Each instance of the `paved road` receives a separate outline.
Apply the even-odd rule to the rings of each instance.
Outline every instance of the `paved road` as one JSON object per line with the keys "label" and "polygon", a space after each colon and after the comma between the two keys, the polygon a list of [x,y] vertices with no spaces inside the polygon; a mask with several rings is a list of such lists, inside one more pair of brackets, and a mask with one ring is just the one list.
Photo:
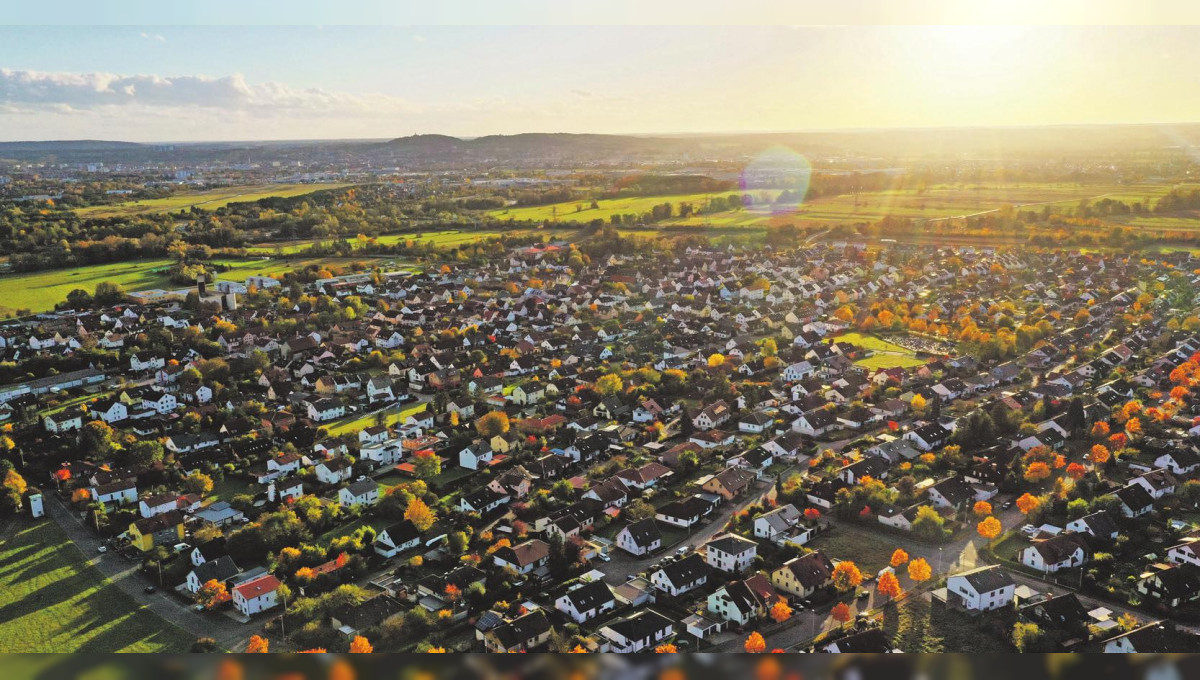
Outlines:
{"label": "paved road", "polygon": [[214,638],[220,647],[229,650],[242,650],[250,637],[259,630],[254,624],[240,624],[221,614],[203,614],[195,612],[173,596],[161,590],[151,595],[142,590],[148,585],[155,585],[152,580],[139,573],[138,563],[126,561],[114,552],[98,553],[97,548],[103,543],[56,494],[47,493],[45,506],[49,515],[67,534],[82,553],[86,561],[97,568],[137,602],[145,606],[161,617],[198,638],[207,637]]}

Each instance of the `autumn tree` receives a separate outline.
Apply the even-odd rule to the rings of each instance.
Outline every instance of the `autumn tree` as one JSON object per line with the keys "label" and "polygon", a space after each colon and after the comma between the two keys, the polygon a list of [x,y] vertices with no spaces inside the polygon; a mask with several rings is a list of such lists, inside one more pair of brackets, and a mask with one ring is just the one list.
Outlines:
{"label": "autumn tree", "polygon": [[1040,506],[1040,502],[1038,498],[1029,493],[1025,493],[1016,500],[1016,504],[1018,508],[1023,514],[1028,515],[1034,511]]}
{"label": "autumn tree", "polygon": [[792,615],[792,609],[784,600],[780,599],[770,609],[770,617],[777,623],[781,623],[789,619]]}
{"label": "autumn tree", "polygon": [[726,360],[722,354],[719,353],[715,353],[710,355],[707,359],[707,365],[711,368],[715,368],[720,366],[724,364]]}
{"label": "autumn tree", "polygon": [[667,643],[667,644],[658,645],[654,649],[655,654],[673,654],[678,652],[676,645]]}
{"label": "autumn tree", "polygon": [[490,438],[507,433],[510,428],[510,421],[508,416],[505,412],[499,411],[492,411],[480,417],[474,423],[474,427],[481,437]]}
{"label": "autumn tree", "polygon": [[1087,468],[1080,464],[1075,462],[1071,462],[1066,469],[1067,476],[1076,481],[1081,480],[1087,473]]}
{"label": "autumn tree", "polygon": [[357,634],[353,639],[349,647],[349,653],[369,654],[373,652],[373,647],[366,637]]}
{"label": "autumn tree", "polygon": [[842,624],[849,622],[853,618],[853,614],[849,606],[845,603],[839,603],[831,609],[831,617],[836,621]]}
{"label": "autumn tree", "polygon": [[973,512],[976,516],[981,517],[987,516],[993,514],[993,507],[989,502],[980,500],[976,502],[973,507]]}
{"label": "autumn tree", "polygon": [[893,568],[897,568],[909,561],[909,556],[906,551],[898,547],[893,553],[890,560],[890,564]]}
{"label": "autumn tree", "polygon": [[923,415],[925,413],[927,406],[927,400],[919,394],[915,395],[910,403],[910,406],[913,412],[919,415]]}
{"label": "autumn tree", "polygon": [[989,540],[989,543],[1001,533],[1002,527],[1000,522],[994,517],[987,517],[977,524],[977,531],[979,535]]}
{"label": "autumn tree", "polygon": [[765,640],[759,632],[753,631],[747,638],[744,643],[744,650],[748,653],[753,653],[755,654],[764,652],[767,649]]}
{"label": "autumn tree", "polygon": [[1093,462],[1098,465],[1104,465],[1110,460],[1111,456],[1110,450],[1102,444],[1094,444],[1090,451],[1090,457]]}
{"label": "autumn tree", "polygon": [[205,496],[213,491],[214,485],[213,479],[208,475],[196,471],[188,475],[184,480],[184,488],[190,493]]}
{"label": "autumn tree", "polygon": [[421,532],[427,531],[436,521],[436,515],[421,498],[413,497],[411,501],[409,502],[404,514],[404,518],[412,523]]}
{"label": "autumn tree", "polygon": [[1092,427],[1091,432],[1091,436],[1096,439],[1102,439],[1108,436],[1110,432],[1110,428],[1107,422],[1101,421],[1097,421]]}
{"label": "autumn tree", "polygon": [[413,461],[414,471],[417,477],[422,480],[429,479],[438,475],[441,471],[441,460],[432,450],[424,449],[416,452],[413,456]]}
{"label": "autumn tree", "polygon": [[845,560],[838,563],[835,567],[832,573],[832,581],[835,587],[841,592],[845,592],[857,587],[862,581],[862,575],[859,569],[853,561]]}
{"label": "autumn tree", "polygon": [[1029,482],[1034,483],[1042,481],[1048,478],[1051,473],[1050,467],[1045,463],[1040,461],[1036,461],[1029,464],[1026,469],[1024,475],[1024,479]]}
{"label": "autumn tree", "polygon": [[909,578],[915,582],[922,582],[928,580],[932,575],[932,570],[928,562],[923,558],[918,558],[911,561],[908,566],[908,572]]}
{"label": "autumn tree", "polygon": [[605,375],[596,380],[595,387],[595,391],[602,396],[611,396],[619,393],[623,390],[624,384],[622,378],[618,375],[614,373]]}
{"label": "autumn tree", "polygon": [[258,635],[252,635],[245,650],[246,653],[269,653],[269,641],[265,638]]}
{"label": "autumn tree", "polygon": [[225,584],[215,579],[211,579],[203,584],[196,594],[196,602],[201,605],[207,610],[213,610],[225,602],[230,601],[231,597]]}
{"label": "autumn tree", "polygon": [[900,584],[895,574],[889,571],[885,571],[879,576],[876,586],[876,592],[889,598],[893,599],[899,596],[902,592]]}

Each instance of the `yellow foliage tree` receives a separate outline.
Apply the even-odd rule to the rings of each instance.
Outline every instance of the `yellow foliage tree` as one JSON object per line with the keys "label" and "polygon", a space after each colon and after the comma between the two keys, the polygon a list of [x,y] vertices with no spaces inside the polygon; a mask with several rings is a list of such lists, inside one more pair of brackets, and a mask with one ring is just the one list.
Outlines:
{"label": "yellow foliage tree", "polygon": [[908,566],[908,572],[909,578],[915,582],[922,582],[932,577],[932,570],[928,562],[923,558],[918,558],[911,561]]}
{"label": "yellow foliage tree", "polygon": [[909,561],[909,556],[906,551],[898,547],[893,553],[890,561],[890,565],[895,568],[899,567]]}

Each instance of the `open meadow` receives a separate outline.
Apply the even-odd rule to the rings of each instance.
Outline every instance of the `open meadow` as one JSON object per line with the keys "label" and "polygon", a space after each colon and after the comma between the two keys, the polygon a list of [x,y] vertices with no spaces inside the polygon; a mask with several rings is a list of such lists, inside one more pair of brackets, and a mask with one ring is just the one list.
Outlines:
{"label": "open meadow", "polygon": [[197,192],[183,192],[169,197],[111,205],[89,206],[75,211],[79,216],[89,218],[106,218],[135,216],[145,214],[179,212],[195,207],[213,211],[231,203],[250,202],[273,197],[285,198],[303,195],[319,191],[351,186],[347,184],[277,184],[250,186],[236,186]]}
{"label": "open meadow", "polygon": [[0,649],[7,653],[120,652],[185,652],[192,641],[189,635],[140,606],[127,594],[87,562],[61,529],[51,521],[44,520],[37,525],[18,520],[0,542],[0,622]]}

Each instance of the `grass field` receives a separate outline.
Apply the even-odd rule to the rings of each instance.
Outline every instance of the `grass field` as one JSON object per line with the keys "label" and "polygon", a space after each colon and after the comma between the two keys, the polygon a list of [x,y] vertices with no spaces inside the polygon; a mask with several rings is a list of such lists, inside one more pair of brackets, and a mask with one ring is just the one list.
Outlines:
{"label": "grass field", "polygon": [[0,650],[7,653],[86,652],[185,652],[192,641],[191,636],[141,607],[122,590],[85,561],[83,556],[56,524],[44,520],[41,524],[18,523],[9,536],[0,543]]}
{"label": "grass field", "polygon": [[[789,205],[754,206],[739,210],[664,220],[657,225],[765,226],[789,223],[804,226],[876,221],[888,216],[935,220],[991,212],[1009,204],[1029,211],[1048,206],[1056,209],[1073,208],[1085,199],[1094,201],[1105,197],[1132,203],[1151,203],[1172,189],[1171,185],[1086,185],[1070,183],[1006,183],[990,185],[940,185],[919,191],[915,189],[891,190],[816,198]],[[591,200],[573,201],[551,205],[502,209],[488,212],[489,216],[501,220],[534,221],[585,222],[598,218],[606,221],[614,214],[643,214],[656,205],[669,201],[674,207],[684,200],[701,207],[713,196],[725,196],[732,192],[624,198],[598,201],[598,209],[591,209]],[[1155,217],[1113,219],[1113,221],[1156,230],[1200,230],[1200,216]],[[751,190],[753,196],[774,197],[778,192]]]}
{"label": "grass field", "polygon": [[[353,434],[376,423],[378,414],[373,412],[362,415],[354,415],[323,426],[327,428],[331,437],[336,437],[348,434]],[[427,408],[427,404],[422,402],[410,405],[398,410],[390,408],[382,412],[386,414],[386,422],[389,426],[393,426],[401,422],[410,415],[423,411]]]}
{"label": "grass field", "polygon": [[250,202],[272,197],[292,197],[329,189],[335,189],[351,185],[345,184],[272,184],[268,185],[230,187],[199,192],[185,192],[165,198],[146,200],[113,205],[92,206],[75,210],[80,217],[99,218],[124,217],[155,213],[176,212],[196,207],[208,210],[215,210],[231,203]]}
{"label": "grass field", "polygon": [[836,340],[848,342],[875,352],[876,355],[855,361],[856,365],[871,369],[884,369],[896,367],[909,368],[924,365],[926,361],[916,358],[915,353],[909,349],[874,336],[857,333],[848,333],[837,337]]}

